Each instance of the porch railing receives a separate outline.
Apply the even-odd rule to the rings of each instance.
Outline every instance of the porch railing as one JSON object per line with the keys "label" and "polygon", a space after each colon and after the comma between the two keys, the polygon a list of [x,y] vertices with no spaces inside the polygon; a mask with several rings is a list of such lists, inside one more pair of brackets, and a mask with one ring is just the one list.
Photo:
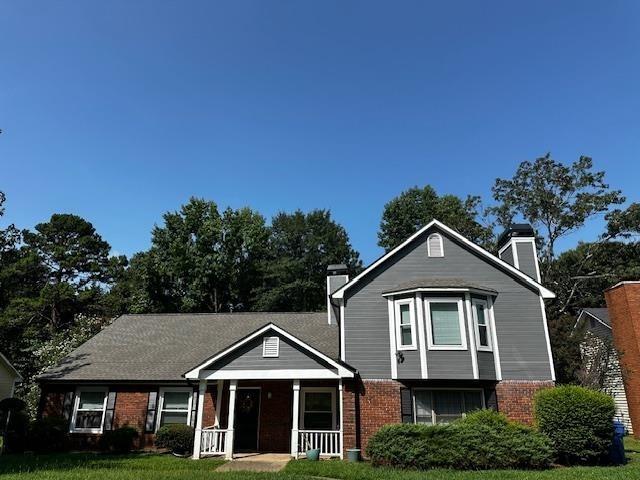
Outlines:
{"label": "porch railing", "polygon": [[201,432],[201,455],[223,455],[226,451],[226,442],[228,430],[220,429],[213,427],[204,427]]}
{"label": "porch railing", "polygon": [[333,431],[319,430],[300,430],[298,436],[298,451],[302,453],[309,449],[320,449],[320,455],[325,456],[339,456],[342,449],[340,443],[340,431],[338,430]]}

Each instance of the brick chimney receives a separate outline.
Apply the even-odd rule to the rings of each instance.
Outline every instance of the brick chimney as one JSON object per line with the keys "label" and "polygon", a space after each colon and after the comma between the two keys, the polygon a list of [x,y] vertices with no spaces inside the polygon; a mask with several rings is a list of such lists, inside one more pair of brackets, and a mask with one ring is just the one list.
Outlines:
{"label": "brick chimney", "polygon": [[624,385],[629,409],[629,413],[635,437],[640,439],[640,281],[627,281],[619,283],[605,291],[605,296],[612,328],[614,344],[619,356]]}

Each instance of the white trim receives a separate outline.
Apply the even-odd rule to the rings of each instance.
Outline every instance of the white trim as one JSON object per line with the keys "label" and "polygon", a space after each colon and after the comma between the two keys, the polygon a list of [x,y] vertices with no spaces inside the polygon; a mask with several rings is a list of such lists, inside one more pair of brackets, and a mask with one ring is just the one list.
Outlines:
{"label": "white trim", "polygon": [[336,387],[303,387],[300,389],[301,397],[301,407],[299,413],[299,420],[300,430],[306,430],[306,427],[304,423],[304,415],[306,412],[306,393],[331,393],[332,428],[326,431],[335,431],[337,422],[336,407]]}
{"label": "white trim", "polygon": [[344,321],[345,323],[345,310],[344,299],[340,299],[340,358],[342,362],[346,361],[345,330]]}
{"label": "white trim", "polygon": [[14,376],[16,377],[14,381],[22,382],[23,378],[18,371],[11,363],[7,358],[1,351],[0,354],[0,360],[2,360],[6,365],[9,370],[13,372]]}
{"label": "white trim", "polygon": [[204,406],[207,384],[207,380],[200,380],[198,391],[198,400],[196,414],[195,430],[194,443],[192,455],[192,459],[199,459],[201,452],[202,430],[203,416]]}
{"label": "white trim", "polygon": [[[467,336],[465,332],[463,301],[461,298],[451,297],[424,297],[425,310],[427,331],[427,342],[429,350],[467,350]],[[461,345],[435,345],[433,342],[433,336],[430,303],[456,303],[458,308],[459,326],[460,331]]]}
{"label": "white trim", "polygon": [[[490,325],[489,314],[488,300],[474,298],[471,303],[472,315],[472,319],[474,326],[477,350],[482,351],[493,352],[493,333]],[[487,331],[487,337],[488,345],[486,346],[481,345],[479,330],[480,328],[476,305],[482,305],[484,308],[484,325]]]}
{"label": "white trim", "polygon": [[496,380],[501,381],[502,377],[499,348],[498,345],[498,337],[496,328],[494,311],[493,300],[490,295],[487,299],[488,303],[490,320],[491,328],[493,335],[493,350],[495,370],[496,376]]}
{"label": "white trim", "polygon": [[471,359],[473,376],[475,380],[479,379],[479,371],[475,338],[473,334],[473,318],[471,296],[468,292],[465,295],[465,306],[467,322],[467,329],[469,337]]}
{"label": "white trim", "polygon": [[331,311],[332,313],[331,296],[330,287],[329,276],[327,276],[326,279],[326,290],[327,310],[328,324],[331,324]]}
{"label": "white trim", "polygon": [[575,330],[578,326],[583,315],[586,314],[596,320],[604,326],[610,330],[612,330],[611,326],[606,324],[605,322],[595,315],[589,312],[584,309],[582,309],[574,325],[573,329]]}
{"label": "white trim", "polygon": [[531,237],[513,237],[502,247],[501,247],[498,253],[500,258],[504,252],[507,248],[512,247],[514,266],[520,270],[520,265],[518,253],[517,248],[518,243],[531,245],[534,260],[536,275],[536,281],[540,284],[541,277],[538,258],[538,254],[537,247],[535,242],[535,238]]}
{"label": "white trim", "polygon": [[215,380],[231,380],[235,379],[240,380],[279,380],[302,379],[337,379],[342,377],[338,374],[328,369],[286,369],[240,370],[224,370],[214,371],[202,370],[200,379]]}
{"label": "white trim", "polygon": [[388,321],[390,353],[390,357],[391,379],[397,379],[398,375],[397,371],[396,346],[395,332],[394,311],[394,304],[393,297],[387,297],[388,307]]}
{"label": "white trim", "polygon": [[228,418],[227,423],[227,438],[225,438],[226,446],[225,458],[229,460],[233,459],[233,453],[235,430],[235,409],[237,385],[237,380],[230,380],[229,391]]}
{"label": "white trim", "polygon": [[[320,358],[338,370],[338,375],[348,378],[354,378],[354,373],[329,357],[272,323],[270,323],[252,334],[241,340],[184,374],[185,378],[190,379],[196,379],[200,378],[200,373],[208,366],[256,338],[271,330],[277,333],[295,343],[314,355]],[[205,378],[210,379],[217,378],[230,379],[233,377],[225,376],[217,376],[209,374]],[[335,374],[331,377],[322,377],[325,378],[334,378]]]}
{"label": "white trim", "polygon": [[220,424],[220,417],[222,405],[222,399],[224,387],[224,380],[221,379],[217,380],[216,401],[216,408],[215,415],[214,426],[219,428]]}
{"label": "white trim", "polygon": [[343,380],[339,378],[338,384],[339,406],[339,413],[338,411],[339,416],[340,446],[340,458],[343,459],[344,451],[344,410],[343,387]]}
{"label": "white trim", "polygon": [[555,368],[552,353],[549,334],[548,327],[545,304],[542,295],[539,296],[542,314],[543,319],[543,323],[545,338],[547,346],[549,363],[552,381],[556,382]]}
{"label": "white trim", "polygon": [[[277,336],[263,336],[263,352],[262,354],[263,358],[279,358],[279,348],[280,338]],[[267,350],[268,347],[267,344],[268,341],[272,341],[275,340],[275,353],[269,353]]]}
{"label": "white trim", "polygon": [[398,246],[387,253],[374,262],[349,282],[332,294],[332,298],[343,298],[345,291],[349,289],[372,270],[400,251],[427,230],[434,226],[439,228],[492,262],[515,275],[533,287],[545,298],[555,298],[555,294],[526,274],[467,239],[463,236],[437,220],[433,220],[419,230]]}
{"label": "white trim", "polygon": [[293,394],[292,417],[291,446],[291,453],[297,460],[298,456],[298,434],[299,430],[300,394],[300,379],[295,379],[292,384]]}
{"label": "white trim", "polygon": [[[108,397],[108,388],[100,386],[86,386],[82,387],[77,387],[75,391],[74,401],[71,421],[69,431],[71,433],[80,433],[103,434],[103,426],[106,412],[106,408]],[[99,428],[76,428],[77,413],[79,410],[80,399],[82,392],[100,392],[104,393],[104,396],[102,410],[102,414]],[[97,410],[83,409],[82,411],[99,411]]]}
{"label": "white trim", "polygon": [[[433,258],[441,258],[445,256],[444,253],[444,249],[443,240],[442,236],[438,233],[431,233],[427,238],[427,249],[428,257]],[[437,237],[440,245],[440,251],[441,255],[432,255],[430,243],[430,240],[433,236],[433,238]]]}
{"label": "white trim", "polygon": [[498,291],[472,287],[416,287],[402,290],[386,292],[381,295],[384,297],[401,295],[420,292],[425,293],[466,293],[466,292],[483,295],[497,295]]}
{"label": "white trim", "polygon": [[427,353],[424,312],[424,305],[422,297],[422,293],[416,291],[415,298],[417,314],[418,338],[418,348],[420,356],[421,372],[421,378],[425,379],[428,378],[427,359]]}
{"label": "white trim", "polygon": [[[405,299],[394,300],[395,325],[396,333],[396,350],[399,351],[416,350],[417,348],[416,330],[415,307],[415,303],[414,298],[405,298]],[[407,345],[402,345],[401,324],[402,319],[401,314],[401,306],[408,305],[409,307],[409,324],[411,335],[411,344]]]}
{"label": "white trim", "polygon": [[[162,413],[165,411],[164,406],[164,394],[167,392],[171,392],[188,393],[187,416],[186,425],[191,425],[191,416],[193,397],[193,388],[187,387],[160,387],[159,391],[158,410],[156,421],[156,425],[155,432],[161,427]],[[181,413],[185,411],[181,409],[170,409],[166,412]]]}

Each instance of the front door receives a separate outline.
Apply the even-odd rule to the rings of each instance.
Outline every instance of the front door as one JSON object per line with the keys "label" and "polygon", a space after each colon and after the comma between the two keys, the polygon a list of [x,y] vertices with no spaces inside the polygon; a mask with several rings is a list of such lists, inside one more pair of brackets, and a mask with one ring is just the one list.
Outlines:
{"label": "front door", "polygon": [[243,388],[237,390],[235,410],[235,417],[234,450],[239,452],[246,451],[258,451],[258,436],[260,403],[260,389],[256,388]]}

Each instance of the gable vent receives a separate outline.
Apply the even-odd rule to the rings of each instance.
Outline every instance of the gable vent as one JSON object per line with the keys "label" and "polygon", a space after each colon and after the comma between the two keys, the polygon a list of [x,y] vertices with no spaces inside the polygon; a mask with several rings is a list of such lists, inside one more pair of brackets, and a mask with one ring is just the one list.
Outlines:
{"label": "gable vent", "polygon": [[427,240],[428,256],[431,257],[444,257],[444,253],[443,246],[442,236],[434,233],[429,236]]}
{"label": "gable vent", "polygon": [[268,358],[275,358],[279,356],[279,337],[264,337],[263,342],[263,357]]}

